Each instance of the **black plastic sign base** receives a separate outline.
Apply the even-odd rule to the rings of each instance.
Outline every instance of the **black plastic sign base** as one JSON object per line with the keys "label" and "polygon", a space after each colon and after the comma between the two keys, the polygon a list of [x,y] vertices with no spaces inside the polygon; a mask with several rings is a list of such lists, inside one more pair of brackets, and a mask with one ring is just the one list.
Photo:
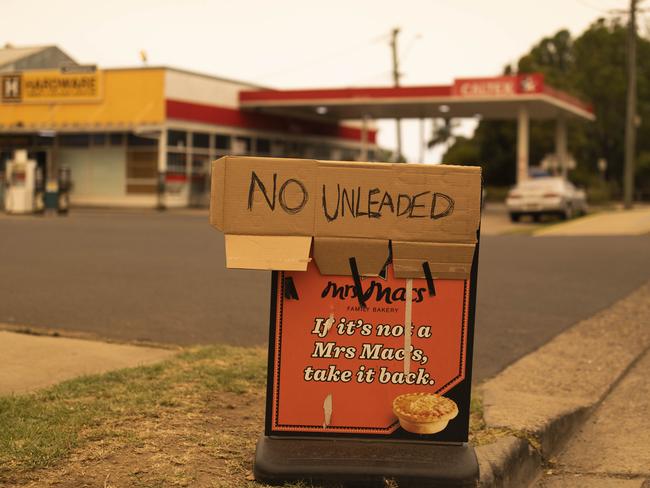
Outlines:
{"label": "black plastic sign base", "polygon": [[287,438],[262,436],[257,445],[254,467],[255,480],[275,485],[281,485],[287,482],[303,480],[311,483],[352,487],[386,487],[385,479],[394,479],[400,488],[476,487],[479,479],[479,468],[474,449],[466,444],[438,444],[419,441],[388,441],[376,442],[358,439],[336,438]]}

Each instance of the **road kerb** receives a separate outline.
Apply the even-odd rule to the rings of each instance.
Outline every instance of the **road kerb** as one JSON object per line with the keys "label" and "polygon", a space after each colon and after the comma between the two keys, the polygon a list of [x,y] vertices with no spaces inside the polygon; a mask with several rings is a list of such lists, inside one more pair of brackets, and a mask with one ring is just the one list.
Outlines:
{"label": "road kerb", "polygon": [[535,477],[542,461],[540,453],[525,439],[513,436],[506,436],[498,439],[494,443],[478,447],[475,449],[479,463],[480,479],[480,487],[515,487],[526,486],[529,480]]}
{"label": "road kerb", "polygon": [[534,352],[524,357],[479,387],[483,397],[484,417],[487,428],[512,432],[512,436],[502,437],[496,443],[476,448],[481,468],[481,487],[506,487],[523,486],[532,481],[545,462],[560,450],[573,433],[586,419],[650,346],[650,323],[646,320],[650,313],[650,282],[632,294],[591,318],[577,324]]}

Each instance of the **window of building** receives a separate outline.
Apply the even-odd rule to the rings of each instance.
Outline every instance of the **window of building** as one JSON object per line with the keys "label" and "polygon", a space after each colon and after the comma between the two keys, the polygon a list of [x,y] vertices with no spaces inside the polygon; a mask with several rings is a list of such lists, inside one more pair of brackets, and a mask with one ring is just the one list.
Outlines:
{"label": "window of building", "polygon": [[110,133],[109,136],[109,144],[112,146],[119,146],[123,145],[124,141],[124,134],[122,133]]}
{"label": "window of building", "polygon": [[209,207],[210,170],[210,161],[208,155],[204,154],[194,154],[192,158],[192,164],[189,191],[189,204],[193,207]]}
{"label": "window of building", "polygon": [[186,145],[187,139],[186,131],[170,130],[168,132],[168,138],[167,143],[170,148],[180,149],[184,149]]}
{"label": "window of building", "polygon": [[0,179],[2,179],[2,177],[5,171],[6,167],[6,162],[12,159],[13,155],[11,152],[7,151],[0,151]]}
{"label": "window of building", "polygon": [[280,140],[274,140],[271,144],[271,148],[270,152],[272,156],[278,157],[282,157],[286,156],[285,143],[284,141]]}
{"label": "window of building", "polygon": [[78,134],[62,134],[58,136],[58,142],[60,147],[88,147],[90,143],[90,138],[89,134],[80,133]]}
{"label": "window of building", "polygon": [[236,137],[233,142],[232,153],[237,154],[247,155],[252,153],[252,139],[249,137]]}
{"label": "window of building", "polygon": [[128,150],[127,153],[127,193],[140,193],[151,194],[156,192],[157,186],[157,151]]}
{"label": "window of building", "polygon": [[269,155],[271,152],[271,141],[268,139],[263,138],[259,138],[256,142],[256,153],[260,155]]}
{"label": "window of building", "polygon": [[0,135],[0,148],[7,149],[16,149],[30,147],[33,145],[33,138],[29,135],[17,134],[12,135]]}
{"label": "window of building", "polygon": [[105,133],[93,133],[95,134],[91,134],[91,141],[92,145],[97,146],[102,146],[106,145],[107,139],[107,134]]}
{"label": "window of building", "polygon": [[343,158],[342,154],[343,150],[341,148],[337,147],[333,147],[332,149],[331,147],[331,152],[330,156],[332,160],[342,160]]}
{"label": "window of building", "polygon": [[216,134],[215,139],[215,148],[218,150],[229,150],[231,147],[231,139],[230,135]]}
{"label": "window of building", "polygon": [[316,153],[316,148],[313,146],[308,144],[304,146],[304,149],[302,153],[302,157],[310,159],[315,159],[317,158]]}
{"label": "window of building", "polygon": [[209,173],[210,169],[210,161],[207,155],[194,154],[192,160],[192,175],[205,175]]}
{"label": "window of building", "polygon": [[306,151],[306,146],[304,143],[294,142],[287,142],[285,150],[286,157],[290,157],[301,158],[305,157]]}
{"label": "window of building", "polygon": [[192,134],[192,146],[196,148],[201,148],[208,149],[210,145],[210,135],[206,133],[200,133],[196,132]]}
{"label": "window of building", "polygon": [[330,159],[330,149],[328,146],[324,145],[316,145],[313,152],[315,159]]}
{"label": "window of building", "polygon": [[54,145],[54,142],[55,138],[54,134],[45,136],[40,134],[34,137],[34,145],[38,147],[50,147]]}
{"label": "window of building", "polygon": [[152,146],[157,145],[157,139],[152,138],[148,137],[143,137],[130,133],[127,136],[127,142],[128,146],[133,147]]}
{"label": "window of building", "polygon": [[185,175],[186,171],[187,158],[185,153],[167,152],[167,172],[174,174],[181,174]]}

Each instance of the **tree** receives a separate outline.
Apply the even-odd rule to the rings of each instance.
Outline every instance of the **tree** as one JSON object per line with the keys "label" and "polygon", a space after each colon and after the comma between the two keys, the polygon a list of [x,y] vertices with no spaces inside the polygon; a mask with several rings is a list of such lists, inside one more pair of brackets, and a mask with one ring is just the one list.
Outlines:
{"label": "tree", "polygon": [[[569,149],[577,161],[578,168],[570,174],[571,178],[585,184],[593,183],[597,178],[596,161],[603,156],[608,162],[606,178],[614,187],[619,186],[622,178],[625,96],[626,92],[625,63],[626,30],[619,20],[597,19],[579,38],[573,39],[567,30],[560,30],[555,35],[544,38],[519,60],[516,66],[516,73],[542,72],[549,85],[573,94],[591,103],[595,109],[596,121],[592,123],[573,121],[569,124]],[[481,121],[473,137],[456,141],[444,156],[444,161],[465,163],[454,158],[477,153],[484,168],[486,182],[490,185],[513,184],[515,179],[515,123],[496,121]],[[638,112],[640,117],[637,152],[650,154],[650,41],[638,38]],[[554,122],[532,121],[530,137],[530,159],[532,164],[539,162],[544,155],[554,150]],[[637,168],[637,189],[650,195],[650,177],[644,155]],[[513,67],[506,67],[505,73],[513,72]]]}
{"label": "tree", "polygon": [[[607,23],[604,19],[599,19],[576,41],[574,46],[576,61],[575,81],[579,94],[591,102],[594,108],[596,120],[586,128],[591,140],[587,142],[588,148],[583,148],[588,155],[595,158],[603,157],[608,161],[607,178],[620,182],[622,178],[623,156],[623,146],[626,86],[626,56],[625,52],[626,40],[626,29],[616,21]],[[582,164],[589,164],[583,160]]]}
{"label": "tree", "polygon": [[544,73],[546,82],[559,89],[570,91],[575,91],[574,72],[574,58],[573,41],[568,30],[560,30],[553,36],[544,38],[519,60],[517,70],[520,73],[528,73],[539,72]]}
{"label": "tree", "polygon": [[432,134],[431,138],[427,143],[427,147],[430,149],[439,144],[452,144],[455,139],[454,130],[460,124],[448,117],[446,118],[436,118],[432,119]]}
{"label": "tree", "polygon": [[443,161],[456,164],[480,164],[483,168],[485,181],[494,186],[503,186],[513,184],[515,176],[515,166],[516,130],[514,122],[508,121],[484,121],[479,124],[472,139],[468,139],[459,137],[443,157]]}

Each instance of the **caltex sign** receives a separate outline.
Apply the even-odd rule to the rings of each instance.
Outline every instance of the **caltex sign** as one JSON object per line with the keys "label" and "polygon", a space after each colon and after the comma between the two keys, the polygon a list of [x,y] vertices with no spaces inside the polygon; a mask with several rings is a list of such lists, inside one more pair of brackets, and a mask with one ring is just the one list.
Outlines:
{"label": "caltex sign", "polygon": [[478,98],[493,97],[505,97],[514,96],[522,94],[539,93],[543,92],[543,77],[539,74],[532,74],[528,75],[506,76],[494,78],[459,79],[455,80],[453,88],[453,94],[462,97],[474,97]]}

